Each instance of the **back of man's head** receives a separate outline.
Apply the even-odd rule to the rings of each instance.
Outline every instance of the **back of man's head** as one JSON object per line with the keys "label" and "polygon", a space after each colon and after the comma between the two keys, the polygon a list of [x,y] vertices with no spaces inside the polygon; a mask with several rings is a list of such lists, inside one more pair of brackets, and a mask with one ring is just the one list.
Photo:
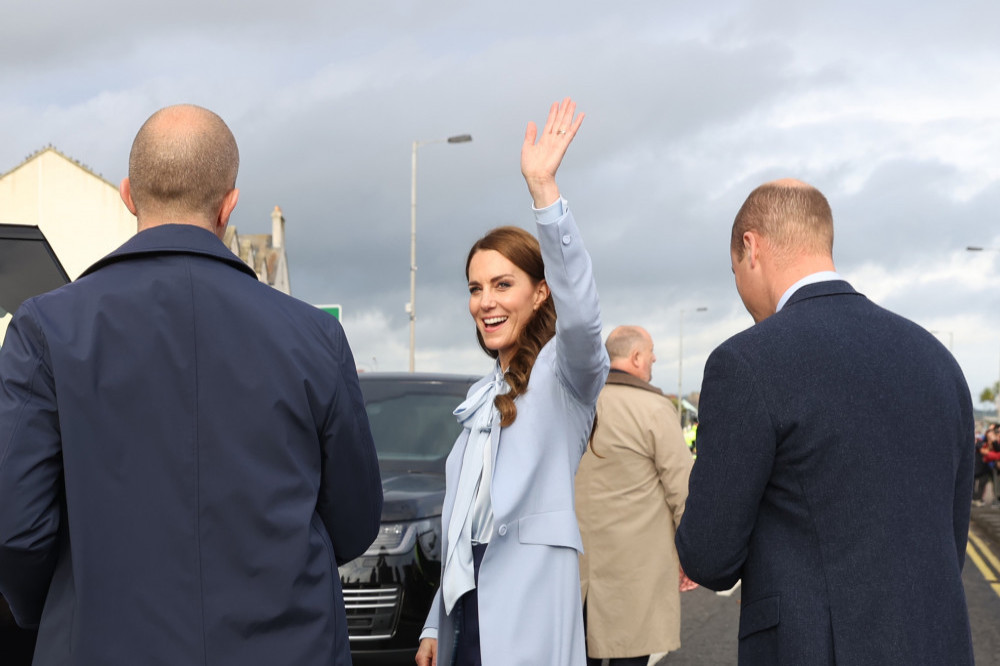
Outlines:
{"label": "back of man's head", "polygon": [[761,185],[751,192],[738,213],[733,224],[731,239],[731,251],[737,260],[741,260],[745,251],[743,236],[748,231],[754,231],[769,244],[771,250],[777,259],[793,260],[802,255],[832,257],[833,241],[833,221],[831,209],[827,200],[819,190],[803,182],[792,179],[784,179]]}
{"label": "back of man's head", "polygon": [[649,333],[640,326],[619,326],[610,333],[605,344],[610,360],[612,369],[623,371],[649,382],[652,376],[652,366],[656,359],[653,350],[653,342]]}
{"label": "back of man's head", "polygon": [[618,326],[609,335],[605,344],[609,357],[612,362],[619,360],[628,358],[636,348],[645,342],[647,335],[642,327],[634,326]]}
{"label": "back of man's head", "polygon": [[190,222],[192,217],[211,221],[218,213],[227,194],[234,189],[239,163],[238,149],[232,133],[220,117],[207,109],[191,105],[165,107],[152,115],[141,127],[133,143],[129,160],[129,178],[132,197],[141,226],[143,217],[172,218],[177,222]]}

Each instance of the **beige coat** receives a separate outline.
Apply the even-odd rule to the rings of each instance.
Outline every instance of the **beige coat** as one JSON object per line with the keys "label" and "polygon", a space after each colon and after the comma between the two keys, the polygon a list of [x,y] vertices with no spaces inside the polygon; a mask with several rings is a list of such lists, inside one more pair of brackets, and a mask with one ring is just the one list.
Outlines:
{"label": "beige coat", "polygon": [[673,537],[683,513],[693,461],[682,435],[676,408],[658,389],[627,373],[612,371],[597,403],[598,425],[591,448],[585,453],[576,476],[576,509],[585,550],[580,561],[582,594],[587,606],[587,653],[593,658],[622,658],[673,651],[680,647],[679,565]]}

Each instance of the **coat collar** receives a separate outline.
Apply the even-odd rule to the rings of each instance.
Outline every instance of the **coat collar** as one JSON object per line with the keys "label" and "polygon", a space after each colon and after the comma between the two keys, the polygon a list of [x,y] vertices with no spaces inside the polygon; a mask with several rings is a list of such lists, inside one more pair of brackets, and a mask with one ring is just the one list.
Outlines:
{"label": "coat collar", "polygon": [[224,245],[220,239],[207,229],[187,224],[167,224],[146,229],[138,233],[117,249],[92,265],[80,275],[82,277],[113,263],[138,257],[168,254],[192,254],[211,257],[227,264],[257,279],[256,273]]}
{"label": "coat collar", "polygon": [[862,296],[849,283],[843,280],[829,280],[805,285],[794,292],[788,300],[782,310],[799,302],[813,298],[834,295],[849,295]]}
{"label": "coat collar", "polygon": [[612,369],[609,373],[606,381],[606,385],[623,385],[646,390],[663,396],[662,391],[658,388],[639,378],[624,371]]}

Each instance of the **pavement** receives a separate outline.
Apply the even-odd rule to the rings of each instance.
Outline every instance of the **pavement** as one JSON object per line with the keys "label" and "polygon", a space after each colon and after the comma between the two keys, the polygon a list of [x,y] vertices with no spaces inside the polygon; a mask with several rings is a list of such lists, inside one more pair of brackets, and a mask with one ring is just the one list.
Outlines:
{"label": "pavement", "polygon": [[979,507],[973,505],[971,511],[971,522],[975,530],[985,539],[989,541],[995,552],[1000,552],[1000,503],[994,502],[993,504]]}

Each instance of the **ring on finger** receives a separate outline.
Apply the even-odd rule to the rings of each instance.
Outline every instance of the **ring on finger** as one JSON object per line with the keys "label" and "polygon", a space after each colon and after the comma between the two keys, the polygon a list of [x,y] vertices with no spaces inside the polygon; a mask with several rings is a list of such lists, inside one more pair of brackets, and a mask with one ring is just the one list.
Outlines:
{"label": "ring on finger", "polygon": [[562,135],[566,134],[567,131],[564,129],[559,129],[557,132],[558,135]]}

